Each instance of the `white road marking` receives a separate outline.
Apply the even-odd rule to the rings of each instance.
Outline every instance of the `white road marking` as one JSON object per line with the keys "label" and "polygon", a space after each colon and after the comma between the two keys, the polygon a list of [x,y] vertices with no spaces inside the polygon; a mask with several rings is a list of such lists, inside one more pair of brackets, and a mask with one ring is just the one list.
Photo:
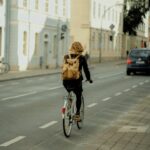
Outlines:
{"label": "white road marking", "polygon": [[119,73],[109,75],[105,76],[107,75],[104,76],[98,77],[97,78],[101,79],[110,77],[122,74],[125,72],[121,72]]}
{"label": "white road marking", "polygon": [[147,83],[150,81],[148,80],[143,81],[146,83]]}
{"label": "white road marking", "polygon": [[119,92],[114,95],[117,96],[118,96],[122,94],[122,92]]}
{"label": "white road marking", "polygon": [[25,136],[19,136],[15,138],[0,145],[1,146],[6,147],[21,140],[25,138]]}
{"label": "white road marking", "polygon": [[29,83],[33,82],[33,80],[26,80],[27,83]]}
{"label": "white road marking", "polygon": [[124,92],[126,92],[130,91],[130,89],[125,89]]}
{"label": "white road marking", "polygon": [[133,85],[132,88],[136,88],[137,86],[138,85]]}
{"label": "white road marking", "polygon": [[[34,91],[32,92],[31,92],[19,95],[15,96],[8,97],[4,98],[1,99],[3,100],[0,100],[0,101],[4,101],[8,100],[22,97],[34,94],[38,93],[36,92],[38,91]],[[43,91],[48,91],[58,89],[64,87],[62,86],[55,86],[57,87],[53,87],[45,90]]]}
{"label": "white road marking", "polygon": [[140,81],[139,85],[143,85],[145,83],[141,82]]}
{"label": "white road marking", "polygon": [[97,103],[93,103],[87,106],[89,108],[93,107],[97,105]]}
{"label": "white road marking", "polygon": [[8,100],[22,97],[30,95],[35,94],[38,92],[34,91],[32,92],[31,92],[19,95],[10,97],[2,98],[1,102],[2,101],[4,101]]}
{"label": "white road marking", "polygon": [[44,125],[39,127],[39,128],[44,129],[57,123],[59,122],[57,121],[52,121]]}
{"label": "white road marking", "polygon": [[48,90],[53,90],[58,89],[64,87],[62,86],[55,86],[57,87],[53,87],[46,90],[50,91]]}
{"label": "white road marking", "polygon": [[16,82],[12,82],[14,83],[11,83],[11,85],[18,85],[20,83]]}
{"label": "white road marking", "polygon": [[102,101],[107,101],[111,99],[111,97],[107,97],[107,98],[102,99]]}
{"label": "white road marking", "polygon": [[40,81],[45,80],[44,78],[39,78]]}

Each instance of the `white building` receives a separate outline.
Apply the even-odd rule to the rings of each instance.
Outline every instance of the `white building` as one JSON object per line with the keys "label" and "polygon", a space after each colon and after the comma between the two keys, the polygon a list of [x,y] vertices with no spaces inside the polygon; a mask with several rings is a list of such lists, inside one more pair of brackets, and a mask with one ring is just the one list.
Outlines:
{"label": "white building", "polygon": [[4,44],[5,36],[4,32],[5,30],[5,24],[6,20],[5,19],[5,13],[6,15],[5,10],[6,10],[5,7],[6,7],[5,4],[6,6],[5,1],[1,0],[0,1],[0,13],[1,11],[0,16],[0,56],[3,56],[4,54],[4,50],[5,44],[4,46],[5,42]]}
{"label": "white building", "polygon": [[[1,7],[7,12],[6,15],[8,16],[3,17],[3,26],[0,21],[1,28],[5,28],[6,23],[6,31],[1,33],[2,41],[4,40],[4,43],[7,43],[5,49],[3,47],[1,43],[1,54],[8,62],[11,66],[11,70],[26,70],[32,68],[41,68],[39,67],[46,68],[56,67],[61,64],[63,55],[68,48],[68,38],[69,32],[68,27],[69,25],[68,20],[70,16],[70,0],[6,0],[6,5],[3,3]],[[4,37],[6,33],[6,39]],[[7,19],[5,22],[5,18]]]}

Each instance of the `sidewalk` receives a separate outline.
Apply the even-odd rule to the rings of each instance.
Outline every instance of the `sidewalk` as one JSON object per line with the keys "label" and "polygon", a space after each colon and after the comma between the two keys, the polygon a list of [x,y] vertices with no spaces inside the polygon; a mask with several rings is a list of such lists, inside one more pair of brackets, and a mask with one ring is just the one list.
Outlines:
{"label": "sidewalk", "polygon": [[21,71],[9,71],[8,73],[0,74],[0,82],[5,81],[19,79],[31,77],[42,76],[46,75],[55,74],[59,73],[61,70],[60,68],[56,69],[37,69],[33,70]]}
{"label": "sidewalk", "polygon": [[[33,77],[47,75],[53,74],[57,74],[61,72],[61,68],[56,68],[58,69],[38,69],[23,71],[9,71],[8,73],[0,74],[0,82],[10,80],[20,79],[24,78]],[[117,61],[113,61],[113,63],[115,63],[117,65],[121,64],[125,62],[125,60],[121,60]],[[110,62],[103,62],[100,64],[107,63],[112,63]],[[95,65],[91,65],[90,68],[94,67],[96,64]],[[99,65],[98,63],[97,65]]]}
{"label": "sidewalk", "polygon": [[122,117],[110,127],[105,130],[99,135],[98,136],[97,141],[99,144],[98,148],[95,150],[150,150],[150,95],[148,95],[148,96],[144,98],[137,104],[136,104],[134,108]]}

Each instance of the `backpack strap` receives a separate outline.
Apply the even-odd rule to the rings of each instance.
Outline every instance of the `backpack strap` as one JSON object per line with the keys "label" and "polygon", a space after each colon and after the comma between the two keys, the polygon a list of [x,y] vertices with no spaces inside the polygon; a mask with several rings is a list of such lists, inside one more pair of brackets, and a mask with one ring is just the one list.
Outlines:
{"label": "backpack strap", "polygon": [[[78,54],[80,55],[77,55],[74,59],[78,60],[77,59],[82,55]],[[72,54],[68,54],[70,60],[71,58],[72,60],[71,55]]]}

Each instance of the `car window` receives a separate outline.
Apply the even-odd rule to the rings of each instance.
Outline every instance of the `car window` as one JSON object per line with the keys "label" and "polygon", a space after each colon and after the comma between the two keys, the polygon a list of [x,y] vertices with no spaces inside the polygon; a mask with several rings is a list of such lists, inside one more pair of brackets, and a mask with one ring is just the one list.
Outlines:
{"label": "car window", "polygon": [[134,58],[143,57],[145,58],[146,57],[150,56],[150,50],[133,50],[130,52],[130,56]]}

